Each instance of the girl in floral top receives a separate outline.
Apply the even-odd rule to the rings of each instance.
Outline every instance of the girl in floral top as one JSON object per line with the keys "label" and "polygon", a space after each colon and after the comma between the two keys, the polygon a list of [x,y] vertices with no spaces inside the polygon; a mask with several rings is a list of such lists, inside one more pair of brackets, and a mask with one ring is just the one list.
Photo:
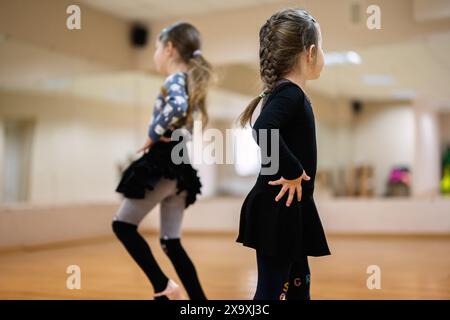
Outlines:
{"label": "girl in floral top", "polygon": [[207,299],[200,284],[195,267],[180,242],[182,221],[184,209],[196,201],[196,196],[200,193],[201,183],[195,169],[188,163],[175,163],[171,157],[172,150],[179,142],[170,139],[174,130],[182,128],[192,131],[194,117],[199,113],[204,124],[207,120],[205,99],[211,70],[210,64],[205,60],[200,50],[201,46],[199,31],[192,24],[180,22],[170,26],[162,31],[156,43],[154,58],[156,68],[159,73],[167,77],[155,103],[145,143],[137,152],[145,152],[142,156],[131,164],[124,172],[116,191],[122,193],[125,197],[115,215],[112,226],[114,232],[138,265],[142,269],[153,286],[155,299],[183,299],[183,294],[179,285],[165,275],[156,261],[147,242],[136,230],[144,217],[159,203],[160,207],[160,244],[171,261],[190,298],[196,300]]}

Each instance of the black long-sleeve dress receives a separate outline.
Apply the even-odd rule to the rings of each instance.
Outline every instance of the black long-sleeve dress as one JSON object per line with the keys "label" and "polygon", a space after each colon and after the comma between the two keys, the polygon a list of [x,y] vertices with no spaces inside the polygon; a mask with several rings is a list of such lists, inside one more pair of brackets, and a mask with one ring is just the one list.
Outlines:
{"label": "black long-sleeve dress", "polygon": [[[275,154],[271,151],[270,135],[271,129],[279,129],[279,167],[275,174],[266,175],[262,170],[271,164],[263,164],[254,186],[245,199],[241,209],[239,233],[236,241],[246,246],[254,248],[268,255],[295,260],[299,260],[305,256],[322,256],[330,254],[326,238],[313,197],[314,185],[317,163],[317,152],[314,114],[309,100],[300,87],[294,83],[286,80],[275,88],[266,100],[260,114],[253,127],[253,135],[260,147],[262,156]],[[300,177],[304,170],[311,179],[307,181],[302,180],[302,198],[299,203],[296,196],[289,207],[286,206],[288,192],[276,203],[275,198],[282,186],[269,185],[267,181],[276,180],[280,178],[293,179]],[[261,137],[255,134],[260,129],[267,129],[268,133],[267,143],[262,143]]]}

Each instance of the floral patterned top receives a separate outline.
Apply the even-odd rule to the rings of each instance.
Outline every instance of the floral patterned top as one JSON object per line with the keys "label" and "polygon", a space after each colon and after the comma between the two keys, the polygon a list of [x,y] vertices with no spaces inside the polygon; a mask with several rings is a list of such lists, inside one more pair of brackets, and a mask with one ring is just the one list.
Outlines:
{"label": "floral patterned top", "polygon": [[164,97],[162,93],[159,94],[155,102],[148,130],[148,135],[152,140],[154,142],[158,141],[160,138],[166,131],[175,129],[174,124],[182,117],[186,116],[188,108],[188,96],[186,88],[186,80],[187,74],[184,72],[178,72],[168,76],[163,84],[168,94]]}

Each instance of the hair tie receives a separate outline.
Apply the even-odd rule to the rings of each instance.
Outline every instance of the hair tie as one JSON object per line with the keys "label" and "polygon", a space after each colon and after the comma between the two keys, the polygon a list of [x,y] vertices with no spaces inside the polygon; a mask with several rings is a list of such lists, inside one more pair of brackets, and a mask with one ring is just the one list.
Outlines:
{"label": "hair tie", "polygon": [[192,54],[193,57],[200,56],[202,54],[200,49],[196,49],[198,50],[195,50]]}
{"label": "hair tie", "polygon": [[262,98],[266,96],[267,95],[265,91],[264,91],[260,93],[259,96],[260,97]]}

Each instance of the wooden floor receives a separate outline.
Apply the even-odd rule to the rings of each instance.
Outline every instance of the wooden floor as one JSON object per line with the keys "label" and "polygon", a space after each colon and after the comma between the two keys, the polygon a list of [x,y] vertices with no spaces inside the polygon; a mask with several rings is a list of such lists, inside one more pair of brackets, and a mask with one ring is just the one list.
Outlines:
{"label": "wooden floor", "polygon": [[[329,238],[332,256],[317,258],[310,258],[312,273],[312,299],[450,299],[450,237],[411,237],[335,236]],[[144,275],[133,262],[119,242],[112,238],[68,246],[58,246],[33,250],[0,253],[0,299],[152,299],[152,290]],[[196,265],[203,285],[207,294],[210,299],[250,299],[254,291],[256,280],[254,251],[234,242],[234,235],[185,235],[184,243]],[[169,276],[177,279],[173,268],[159,246],[156,235],[146,235],[148,240],[158,260]],[[81,267],[81,290],[66,290],[66,267],[74,264]],[[378,265],[381,269],[381,290],[369,290],[366,285],[367,275],[366,270],[368,265]]]}

